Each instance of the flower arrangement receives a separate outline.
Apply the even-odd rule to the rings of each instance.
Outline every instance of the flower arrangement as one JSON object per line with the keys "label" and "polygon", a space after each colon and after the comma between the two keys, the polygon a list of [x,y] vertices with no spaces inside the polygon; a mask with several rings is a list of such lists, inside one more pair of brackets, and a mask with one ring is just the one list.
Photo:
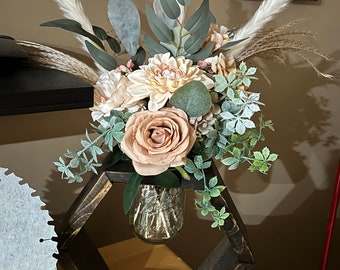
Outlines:
{"label": "flower arrangement", "polygon": [[[251,57],[260,56],[283,61],[285,51],[302,56],[322,76],[329,76],[318,71],[304,53],[311,53],[326,59],[328,58],[303,41],[294,39],[294,36],[307,35],[314,36],[310,31],[292,31],[288,29],[304,21],[297,20],[270,32],[261,28],[289,4],[289,0],[264,0],[250,21],[240,29],[230,29],[218,24],[209,7],[209,0],[201,0],[195,12],[187,13],[191,0],[153,0],[153,6],[146,4],[145,11],[148,24],[154,37],[147,34],[141,37],[140,13],[132,1],[108,0],[108,17],[115,33],[112,37],[103,29],[90,23],[79,0],[55,0],[66,18],[47,22],[43,26],[59,27],[76,33],[84,49],[93,59],[98,70],[94,70],[77,60],[60,52],[44,46],[26,42],[21,45],[38,48],[39,53],[31,54],[39,63],[72,73],[94,84],[94,105],[90,110],[94,122],[92,126],[97,135],[94,139],[86,130],[86,137],[81,140],[82,149],[78,151],[67,150],[66,154],[55,163],[64,178],[70,183],[83,181],[83,175],[89,172],[97,173],[97,168],[101,166],[98,156],[111,152],[114,161],[131,160],[134,171],[125,188],[134,195],[144,176],[154,176],[162,186],[173,187],[178,186],[181,180],[173,171],[178,171],[183,179],[194,178],[204,182],[204,189],[196,192],[202,196],[194,203],[203,216],[210,214],[213,220],[212,227],[221,227],[228,216],[226,209],[216,209],[210,202],[211,198],[219,196],[225,186],[219,185],[216,177],[207,180],[205,172],[216,159],[231,170],[235,170],[243,163],[247,163],[250,171],[266,173],[278,156],[267,148],[257,149],[258,142],[264,141],[263,129],[273,129],[273,122],[260,116],[255,119],[264,104],[260,101],[260,94],[252,91],[251,83],[255,78],[256,68],[248,66],[247,62]],[[134,196],[124,199],[124,211],[128,212]],[[117,64],[121,54],[129,54],[129,61],[125,64]]]}

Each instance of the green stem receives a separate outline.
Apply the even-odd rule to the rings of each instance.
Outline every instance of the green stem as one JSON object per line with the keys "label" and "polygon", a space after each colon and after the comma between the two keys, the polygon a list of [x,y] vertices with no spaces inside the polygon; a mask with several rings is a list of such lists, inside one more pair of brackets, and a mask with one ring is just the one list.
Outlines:
{"label": "green stem", "polygon": [[182,178],[186,180],[190,180],[190,176],[189,175],[181,166],[176,166],[178,167],[175,167],[179,173],[180,173]]}
{"label": "green stem", "polygon": [[205,173],[203,169],[201,169],[202,175],[203,175],[204,189],[205,191],[209,191],[209,189],[206,182],[206,178]]}
{"label": "green stem", "polygon": [[91,144],[89,146],[85,147],[81,150],[77,152],[78,157],[79,156],[83,153],[88,149],[90,148],[98,142],[100,138],[101,139],[102,137],[106,137],[104,136],[111,130],[110,129],[106,130],[106,131],[102,133],[92,141],[91,140]]}

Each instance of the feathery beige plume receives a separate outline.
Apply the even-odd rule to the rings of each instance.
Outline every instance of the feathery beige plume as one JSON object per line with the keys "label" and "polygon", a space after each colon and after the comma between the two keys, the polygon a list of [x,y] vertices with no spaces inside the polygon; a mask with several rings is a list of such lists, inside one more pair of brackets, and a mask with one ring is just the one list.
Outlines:
{"label": "feathery beige plume", "polygon": [[87,17],[85,13],[82,5],[80,0],[55,0],[55,1],[58,5],[64,16],[66,18],[74,20],[78,22],[82,25],[82,28],[88,32],[93,34],[92,24],[91,23]]}
{"label": "feathery beige plume", "polygon": [[236,58],[245,48],[252,40],[256,35],[264,26],[266,24],[270,21],[279,13],[284,10],[291,1],[292,0],[264,0],[259,7],[251,19],[241,28],[236,32],[232,40],[235,41],[239,40],[246,39],[245,41],[241,42],[235,46],[232,47],[230,53]]}
{"label": "feathery beige plume", "polygon": [[[59,8],[62,12],[65,18],[73,20],[79,22],[84,30],[92,34],[94,34],[91,22],[90,21],[86,15],[84,9],[80,0],[55,0],[55,1],[58,5]],[[97,47],[99,47],[97,45],[93,43],[90,39],[81,35],[77,34],[76,36],[79,41],[80,41],[82,49],[86,52],[91,56],[85,44],[85,40],[86,40],[91,43]],[[101,66],[95,61],[94,61],[99,71],[103,72],[106,70]]]}
{"label": "feathery beige plume", "polygon": [[69,73],[82,79],[88,82],[93,85],[98,81],[99,77],[97,73],[90,67],[86,64],[73,57],[66,54],[50,47],[36,43],[28,41],[17,41],[18,44],[24,47],[29,56],[30,59],[36,62],[41,66],[43,66],[59,70],[65,72]]}

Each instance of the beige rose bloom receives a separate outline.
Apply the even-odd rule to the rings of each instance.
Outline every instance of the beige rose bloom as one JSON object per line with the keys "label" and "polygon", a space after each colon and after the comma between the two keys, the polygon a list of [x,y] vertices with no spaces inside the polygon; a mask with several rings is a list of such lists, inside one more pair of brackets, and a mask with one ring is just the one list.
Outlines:
{"label": "beige rose bloom", "polygon": [[133,114],[129,119],[126,125],[125,134],[121,143],[121,149],[127,156],[131,158],[134,167],[137,173],[144,176],[151,175],[157,175],[165,171],[170,167],[174,167],[186,164],[186,157],[193,145],[196,139],[195,131],[193,127],[189,124],[187,116],[184,111],[174,108],[164,108],[156,112],[148,111],[143,111]]}
{"label": "beige rose bloom", "polygon": [[177,89],[187,83],[194,80],[200,81],[205,84],[208,89],[212,88],[214,84],[213,80],[207,77],[204,73],[198,66],[194,65],[192,61],[182,56],[175,58],[170,56],[170,52],[165,54],[158,54],[148,60],[149,61],[148,65],[140,66],[140,69],[134,71],[128,75],[128,79],[133,83],[128,88],[128,92],[136,99],[140,100],[145,98],[149,98],[148,106],[148,110],[152,111],[156,111],[163,107]]}
{"label": "beige rose bloom", "polygon": [[100,78],[94,87],[94,106],[89,109],[93,112],[91,114],[94,121],[97,121],[104,116],[108,116],[112,110],[123,110],[125,109],[129,110],[136,111],[136,105],[138,108],[138,102],[130,94],[127,90],[127,88],[130,82],[126,77],[119,72],[112,70],[114,71],[107,72],[101,75]]}

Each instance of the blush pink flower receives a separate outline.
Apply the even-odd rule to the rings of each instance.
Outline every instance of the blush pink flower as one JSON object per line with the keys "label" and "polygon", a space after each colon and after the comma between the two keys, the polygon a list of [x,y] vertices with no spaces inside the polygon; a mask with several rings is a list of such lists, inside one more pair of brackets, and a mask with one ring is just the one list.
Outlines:
{"label": "blush pink flower", "polygon": [[208,89],[210,89],[214,86],[214,82],[204,74],[204,72],[190,60],[182,56],[175,58],[170,56],[170,52],[165,54],[158,54],[149,59],[148,65],[140,66],[140,69],[134,71],[128,75],[128,79],[133,83],[128,88],[129,93],[136,99],[140,100],[142,99],[149,98],[148,106],[148,110],[152,111],[156,111],[163,107],[176,90],[188,82],[195,80],[200,81],[205,84]]}
{"label": "blush pink flower", "polygon": [[196,137],[194,128],[189,124],[187,116],[184,111],[174,108],[164,108],[156,112],[148,111],[141,111],[132,115],[126,123],[125,134],[121,143],[121,149],[127,156],[131,158],[134,167],[137,173],[144,176],[151,175],[157,175],[165,171],[170,167],[180,166],[185,164],[187,155],[194,144]]}

